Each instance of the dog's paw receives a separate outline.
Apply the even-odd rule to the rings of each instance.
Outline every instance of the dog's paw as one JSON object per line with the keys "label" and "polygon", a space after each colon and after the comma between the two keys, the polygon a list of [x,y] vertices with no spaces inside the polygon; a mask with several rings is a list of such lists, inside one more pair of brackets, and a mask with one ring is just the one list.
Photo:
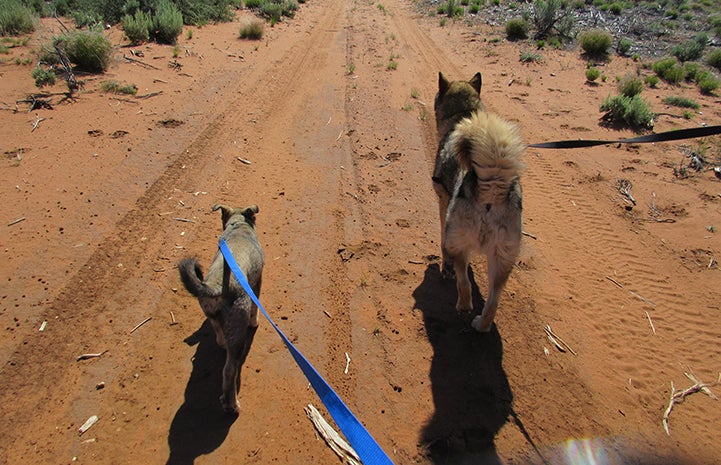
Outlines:
{"label": "dog's paw", "polygon": [[454,268],[452,264],[444,264],[442,267],[441,275],[442,279],[447,280],[454,280],[455,278],[455,272]]}
{"label": "dog's paw", "polygon": [[483,316],[479,315],[472,320],[471,325],[475,330],[482,333],[486,333],[490,331],[492,326],[492,321],[488,324],[487,325],[483,325],[482,317]]}

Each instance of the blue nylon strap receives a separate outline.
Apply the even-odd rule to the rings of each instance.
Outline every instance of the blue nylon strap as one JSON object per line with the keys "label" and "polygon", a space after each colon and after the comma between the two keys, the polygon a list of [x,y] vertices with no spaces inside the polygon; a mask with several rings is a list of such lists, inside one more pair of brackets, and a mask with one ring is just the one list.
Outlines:
{"label": "blue nylon strap", "polygon": [[393,463],[347,406],[343,402],[337,394],[310,363],[277,326],[266,311],[251,288],[245,276],[233,256],[225,240],[221,239],[219,248],[226,262],[240,284],[282,339],[291,354],[311,384],[338,426],[365,465],[393,465]]}

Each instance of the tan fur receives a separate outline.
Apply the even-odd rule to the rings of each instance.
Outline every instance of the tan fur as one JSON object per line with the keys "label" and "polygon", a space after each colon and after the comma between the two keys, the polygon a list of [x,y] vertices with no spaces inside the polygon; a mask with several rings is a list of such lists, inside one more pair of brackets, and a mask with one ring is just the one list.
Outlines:
{"label": "tan fur", "polygon": [[[226,360],[223,372],[223,393],[220,398],[223,408],[228,412],[239,412],[238,394],[240,389],[240,371],[250,348],[255,329],[258,325],[257,306],[232,275],[220,252],[217,252],[205,276],[197,260],[193,258],[183,259],[178,266],[181,279],[187,290],[197,297],[202,310],[214,328],[217,343],[226,350]],[[220,237],[226,241],[238,265],[245,275],[254,293],[260,295],[264,257],[255,230],[255,216],[259,211],[256,205],[244,208],[234,208],[223,205],[215,205],[213,211],[220,210],[222,215],[223,232]]]}
{"label": "tan fur", "polygon": [[523,167],[522,157],[525,148],[516,126],[491,113],[487,113],[480,99],[480,72],[468,82],[460,81],[450,82],[439,72],[439,90],[435,103],[439,145],[433,177],[435,189],[438,195],[442,234],[443,276],[448,278],[456,274],[458,297],[456,307],[458,311],[472,311],[471,286],[468,269],[472,253],[486,254],[488,265],[488,291],[481,315],[475,317],[471,325],[480,332],[490,331],[496,312],[500,293],[508,278],[520,250],[522,197],[519,178]]}

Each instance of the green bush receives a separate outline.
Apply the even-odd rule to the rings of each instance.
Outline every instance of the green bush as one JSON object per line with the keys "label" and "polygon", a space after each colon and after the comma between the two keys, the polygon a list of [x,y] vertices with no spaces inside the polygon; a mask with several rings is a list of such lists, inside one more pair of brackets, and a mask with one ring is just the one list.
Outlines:
{"label": "green bush", "polygon": [[672,48],[670,53],[682,62],[697,60],[702,57],[708,38],[705,34],[698,34],[695,39],[685,41]]}
{"label": "green bush", "polygon": [[587,81],[592,82],[599,78],[601,73],[599,69],[595,67],[591,67],[587,69],[585,74]]}
{"label": "green bush", "polygon": [[31,76],[35,79],[35,85],[39,88],[46,86],[50,86],[54,85],[56,81],[56,77],[55,73],[51,70],[46,70],[41,67],[37,67],[31,72]]}
{"label": "green bush", "polygon": [[685,80],[692,82],[697,80],[698,75],[702,71],[700,63],[695,62],[688,62],[683,64],[683,67],[685,75]]}
{"label": "green bush", "polygon": [[689,98],[680,96],[669,96],[662,100],[667,105],[679,107],[684,108],[691,108],[696,110],[699,109],[699,104],[695,101]]}
{"label": "green bush", "polygon": [[656,61],[652,65],[652,69],[659,77],[672,84],[677,84],[683,81],[686,74],[684,69],[678,63],[675,57],[667,57]]}
{"label": "green bush", "polygon": [[651,129],[653,125],[654,114],[651,111],[647,103],[638,95],[631,97],[620,95],[606,97],[600,106],[600,110],[606,112],[605,118],[617,123],[625,124],[633,128],[640,129],[646,128]]}
{"label": "green bush", "polygon": [[522,40],[527,38],[529,30],[529,25],[524,19],[520,18],[515,18],[508,21],[505,26],[506,35],[509,40]]}
{"label": "green bush", "polygon": [[623,39],[620,39],[616,47],[616,51],[618,55],[623,56],[627,56],[629,52],[632,45],[632,41],[631,40],[626,38],[621,38]]}
{"label": "green bush", "polygon": [[715,90],[719,88],[720,83],[719,78],[710,73],[699,79],[698,84],[700,91],[704,94],[712,94]]}
{"label": "green bush", "polygon": [[35,17],[30,9],[24,5],[18,0],[2,0],[2,4],[0,7],[0,35],[5,36],[16,36],[33,32],[35,29],[36,21]]}
{"label": "green bush", "polygon": [[153,20],[151,16],[141,10],[136,10],[134,16],[126,15],[122,21],[125,34],[133,45],[134,45],[146,42],[150,39],[150,33],[153,26]]}
{"label": "green bush", "polygon": [[706,64],[717,69],[721,71],[721,49],[716,49],[711,52],[707,55],[705,60]]}
{"label": "green bush", "polygon": [[168,0],[160,0],[157,6],[153,22],[154,30],[152,34],[153,38],[159,43],[174,44],[177,42],[177,37],[181,34],[183,25],[183,18],[182,14],[175,4]]}
{"label": "green bush", "polygon": [[640,77],[632,75],[627,75],[618,82],[618,90],[621,95],[628,97],[632,97],[638,95],[643,91],[644,87],[643,81]]}
{"label": "green bush", "polygon": [[569,17],[561,11],[563,5],[562,0],[535,0],[533,6],[533,21],[536,31],[535,39],[542,39],[548,37],[557,26],[563,17]]}
{"label": "green bush", "polygon": [[101,83],[101,89],[103,92],[114,93],[118,93],[130,95],[136,95],[138,90],[136,84],[131,84],[121,85],[118,81],[114,80],[108,80]]}
{"label": "green bush", "polygon": [[605,31],[599,30],[589,30],[582,33],[579,38],[581,47],[588,55],[595,56],[603,56],[607,54],[613,40],[611,34]]}
{"label": "green bush", "polygon": [[659,77],[655,75],[649,75],[644,78],[644,80],[645,84],[652,88],[656,88],[659,82]]}
{"label": "green bush", "polygon": [[264,31],[262,22],[255,20],[251,20],[253,21],[249,21],[240,28],[239,37],[242,39],[256,40],[260,40],[263,36]]}
{"label": "green bush", "polygon": [[68,57],[68,59],[80,69],[91,72],[104,72],[110,64],[112,56],[112,46],[109,40],[99,32],[89,31],[74,31],[67,35],[55,39],[58,46],[64,50]]}

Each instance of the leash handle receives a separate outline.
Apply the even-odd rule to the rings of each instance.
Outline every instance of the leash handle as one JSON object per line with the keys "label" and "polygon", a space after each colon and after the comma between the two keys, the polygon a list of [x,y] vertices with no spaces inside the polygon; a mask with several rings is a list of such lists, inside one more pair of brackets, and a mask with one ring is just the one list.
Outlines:
{"label": "leash handle", "polygon": [[312,365],[290,341],[270,317],[251,288],[247,279],[234,258],[230,249],[225,240],[221,239],[219,247],[226,263],[240,284],[276,331],[328,410],[332,417],[360,458],[364,465],[393,465],[393,463],[365,428],[327,382],[323,378]]}
{"label": "leash handle", "polygon": [[531,144],[526,147],[533,148],[552,148],[559,149],[578,148],[620,143],[641,143],[660,142],[677,140],[710,136],[714,135],[721,134],[721,126],[707,126],[703,127],[675,130],[627,139],[615,140],[570,140],[550,142]]}

